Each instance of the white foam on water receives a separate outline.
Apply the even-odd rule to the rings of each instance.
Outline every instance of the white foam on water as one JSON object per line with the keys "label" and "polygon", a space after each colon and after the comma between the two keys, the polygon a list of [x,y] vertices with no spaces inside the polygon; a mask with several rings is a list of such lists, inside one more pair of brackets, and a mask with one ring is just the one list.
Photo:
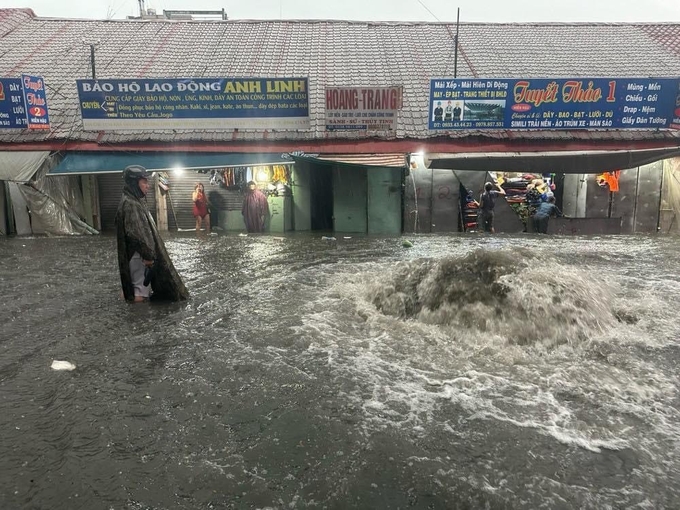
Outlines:
{"label": "white foam on water", "polygon": [[[674,461],[680,441],[680,413],[676,405],[678,381],[674,372],[659,366],[655,351],[674,344],[679,329],[668,301],[668,289],[649,284],[637,290],[615,273],[564,265],[545,255],[529,254],[523,262],[516,251],[485,258],[484,254],[458,259],[423,260],[393,265],[370,263],[355,266],[353,272],[335,274],[316,300],[302,311],[302,325],[296,332],[309,342],[309,354],[327,359],[338,381],[339,395],[363,411],[365,434],[394,427],[417,435],[428,435],[436,428],[465,440],[460,422],[482,421],[531,430],[560,443],[592,451],[633,449],[649,459],[647,466],[664,466],[663,480],[679,470]],[[474,296],[480,288],[488,294],[476,300]],[[651,352],[647,360],[639,352]]]}

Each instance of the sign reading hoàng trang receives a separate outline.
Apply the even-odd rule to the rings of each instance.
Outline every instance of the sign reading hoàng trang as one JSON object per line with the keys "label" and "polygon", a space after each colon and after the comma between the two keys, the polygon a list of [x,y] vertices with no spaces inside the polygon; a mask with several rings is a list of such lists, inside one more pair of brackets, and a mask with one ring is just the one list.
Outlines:
{"label": "sign reading ho\u00e0ng trang", "polygon": [[588,129],[660,129],[669,128],[680,129],[680,78],[624,78],[524,79],[443,79],[431,79],[428,124],[430,130],[484,129],[524,130],[529,129],[557,129],[561,130]]}
{"label": "sign reading ho\u00e0ng trang", "polygon": [[390,130],[396,130],[398,111],[402,105],[402,87],[385,87],[381,88],[365,87],[344,87],[340,88],[325,88],[325,106],[326,130],[369,130],[373,131]]}
{"label": "sign reading ho\u00e0ng trang", "polygon": [[132,80],[126,79],[96,80],[76,80],[84,130],[94,130],[213,129],[252,129],[303,130],[309,128],[308,78],[169,78]]}

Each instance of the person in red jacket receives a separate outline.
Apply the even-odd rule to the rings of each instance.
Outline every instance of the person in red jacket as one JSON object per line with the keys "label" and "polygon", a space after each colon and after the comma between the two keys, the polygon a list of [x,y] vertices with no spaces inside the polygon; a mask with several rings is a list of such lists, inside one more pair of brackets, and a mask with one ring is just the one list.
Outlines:
{"label": "person in red jacket", "polygon": [[193,214],[196,219],[196,231],[199,232],[201,228],[202,221],[205,220],[206,233],[210,235],[210,216],[208,206],[208,201],[204,191],[204,187],[202,183],[196,183],[192,196],[193,204]]}

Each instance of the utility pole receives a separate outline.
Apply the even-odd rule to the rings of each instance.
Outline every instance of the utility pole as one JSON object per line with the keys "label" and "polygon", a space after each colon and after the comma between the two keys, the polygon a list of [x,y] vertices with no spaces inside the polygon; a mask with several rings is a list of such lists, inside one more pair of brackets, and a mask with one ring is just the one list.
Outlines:
{"label": "utility pole", "polygon": [[96,49],[100,44],[99,40],[93,43],[88,43],[84,38],[82,43],[90,48],[90,60],[92,80],[96,80],[96,62],[95,55]]}
{"label": "utility pole", "polygon": [[96,79],[95,58],[95,44],[90,44],[90,57],[91,63],[92,79],[94,80]]}
{"label": "utility pole", "polygon": [[139,7],[140,11],[140,18],[144,18],[143,17],[146,13],[145,4],[145,0],[138,0]]}
{"label": "utility pole", "polygon": [[457,74],[458,52],[459,29],[460,17],[460,8],[458,8],[457,11],[456,34],[454,40],[454,47],[455,45],[454,52],[455,50],[454,57],[454,79],[457,78]]}

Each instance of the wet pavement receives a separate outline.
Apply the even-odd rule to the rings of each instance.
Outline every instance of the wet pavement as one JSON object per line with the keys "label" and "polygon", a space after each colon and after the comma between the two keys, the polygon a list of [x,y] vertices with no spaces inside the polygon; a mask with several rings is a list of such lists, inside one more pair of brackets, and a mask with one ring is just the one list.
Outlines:
{"label": "wet pavement", "polygon": [[[599,509],[680,507],[680,419],[677,376],[680,290],[678,239],[661,237],[411,236],[414,248],[402,248],[402,239],[355,236],[325,242],[320,235],[199,237],[184,233],[168,235],[167,247],[192,296],[188,303],[127,305],[120,300],[113,237],[61,238],[13,238],[0,240],[0,286],[2,294],[0,349],[0,508],[62,509],[379,508]],[[52,371],[53,359],[75,363],[74,371]]]}

